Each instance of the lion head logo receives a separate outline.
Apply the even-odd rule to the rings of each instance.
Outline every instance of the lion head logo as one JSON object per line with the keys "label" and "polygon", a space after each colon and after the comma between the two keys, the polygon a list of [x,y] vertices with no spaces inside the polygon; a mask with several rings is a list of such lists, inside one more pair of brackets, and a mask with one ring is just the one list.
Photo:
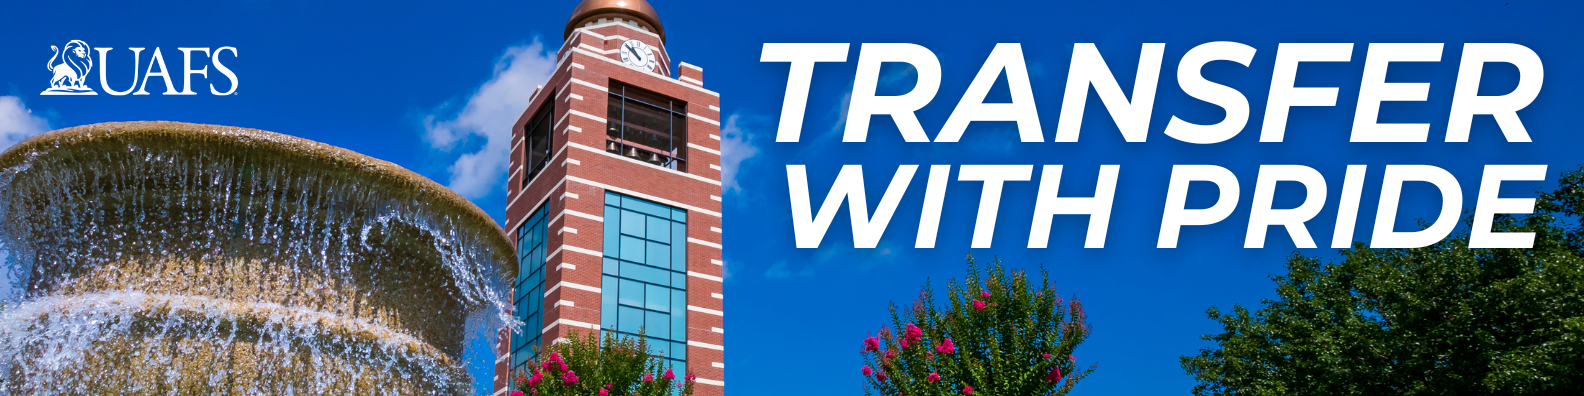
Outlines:
{"label": "lion head logo", "polygon": [[41,95],[97,95],[95,91],[85,85],[85,81],[94,64],[90,53],[91,47],[81,40],[72,40],[66,44],[64,50],[55,46],[50,46],[54,54],[47,64],[47,69],[54,74],[50,80],[50,88],[41,93]]}

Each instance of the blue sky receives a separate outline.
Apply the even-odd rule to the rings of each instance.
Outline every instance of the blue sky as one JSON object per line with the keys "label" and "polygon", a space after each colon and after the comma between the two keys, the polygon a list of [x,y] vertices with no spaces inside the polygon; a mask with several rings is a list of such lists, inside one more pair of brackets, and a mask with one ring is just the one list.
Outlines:
{"label": "blue sky", "polygon": [[[1327,206],[1307,225],[1321,247],[1328,245],[1345,165],[1370,165],[1355,238],[1368,239],[1384,164],[1434,164],[1456,175],[1471,207],[1485,164],[1548,164],[1549,181],[1508,183],[1503,196],[1516,197],[1553,185],[1557,173],[1583,163],[1584,138],[1569,121],[1581,106],[1581,6],[1576,3],[1509,0],[1434,2],[1069,2],[1013,1],[995,5],[924,1],[689,2],[654,0],[666,28],[671,59],[703,66],[708,87],[721,93],[729,180],[725,216],[728,390],[737,395],[860,394],[859,340],[885,323],[887,303],[909,303],[923,284],[963,276],[963,256],[998,257],[1013,267],[1050,270],[1059,292],[1084,300],[1096,332],[1076,355],[1101,367],[1079,389],[1082,394],[1182,394],[1193,385],[1176,360],[1206,345],[1197,336],[1219,330],[1203,313],[1208,306],[1253,305],[1273,295],[1270,280],[1295,247],[1284,230],[1271,229],[1264,249],[1241,248],[1259,164],[1300,164],[1320,170],[1331,188]],[[400,164],[452,187],[498,217],[502,214],[507,129],[547,70],[574,0],[503,2],[398,2],[220,1],[147,5],[116,2],[11,2],[0,35],[0,147],[48,129],[110,121],[158,119],[255,127],[322,141]],[[941,90],[917,116],[930,136],[940,128],[996,42],[1022,43],[1047,140],[1054,133],[1073,43],[1095,43],[1128,93],[1142,42],[1167,44],[1147,143],[1125,143],[1092,92],[1079,143],[1021,143],[1011,122],[974,122],[960,143],[905,143],[887,117],[873,120],[868,143],[841,143],[839,137],[859,47],[863,42],[910,42],[930,48],[942,63]],[[794,248],[785,166],[806,164],[816,206],[843,164],[863,164],[873,206],[898,164],[1066,164],[1064,196],[1089,196],[1100,164],[1122,165],[1106,249],[1082,249],[1085,218],[1059,216],[1048,249],[1024,249],[1037,182],[1007,183],[992,249],[968,249],[980,190],[978,183],[951,183],[936,249],[911,248],[925,182],[918,175],[877,249],[854,249],[843,208],[819,249]],[[98,47],[163,47],[168,65],[180,70],[180,47],[236,47],[237,96],[40,97],[50,76],[38,66],[50,57],[49,47],[77,39]],[[1469,143],[1437,143],[1444,134],[1462,42],[1508,42],[1526,45],[1545,61],[1545,82],[1538,99],[1519,113],[1534,143],[1507,143],[1490,117],[1476,117]],[[1429,101],[1383,104],[1381,122],[1429,122],[1431,143],[1347,143],[1367,47],[1370,42],[1447,42],[1441,63],[1393,64],[1388,82],[1430,82]],[[1229,141],[1206,146],[1179,142],[1161,134],[1171,116],[1205,124],[1221,119],[1221,109],[1185,95],[1175,82],[1176,61],[1194,45],[1225,39],[1258,49],[1248,68],[1222,61],[1205,67],[1206,78],[1242,91],[1251,104],[1250,126]],[[1154,249],[1172,164],[1214,164],[1233,170],[1243,185],[1238,210],[1219,224],[1185,229],[1178,249]],[[1353,62],[1304,65],[1298,85],[1340,87],[1337,107],[1293,109],[1284,143],[1257,142],[1277,46],[1281,42],[1354,42]],[[757,61],[765,42],[854,42],[848,62],[817,66],[801,143],[773,142],[788,66]],[[1406,186],[1398,225],[1434,216],[1440,200],[1431,186]],[[1491,64],[1481,93],[1502,94],[1517,84],[1515,68]],[[909,68],[884,67],[881,94],[906,93],[917,79]],[[1287,184],[1277,188],[1277,207],[1297,206],[1303,189]],[[1196,185],[1188,204],[1205,208],[1215,199],[1213,189]],[[991,91],[991,100],[1008,99],[1004,79]],[[1335,257],[1333,250],[1321,248],[1300,253]]]}

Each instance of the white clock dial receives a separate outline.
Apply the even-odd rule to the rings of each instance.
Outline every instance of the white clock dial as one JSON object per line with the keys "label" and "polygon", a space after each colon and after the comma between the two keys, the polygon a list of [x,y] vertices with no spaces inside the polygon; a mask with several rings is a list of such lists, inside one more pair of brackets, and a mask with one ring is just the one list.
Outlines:
{"label": "white clock dial", "polygon": [[653,70],[656,66],[657,62],[652,49],[646,44],[638,40],[626,40],[620,47],[620,55],[623,62],[632,67],[644,70]]}

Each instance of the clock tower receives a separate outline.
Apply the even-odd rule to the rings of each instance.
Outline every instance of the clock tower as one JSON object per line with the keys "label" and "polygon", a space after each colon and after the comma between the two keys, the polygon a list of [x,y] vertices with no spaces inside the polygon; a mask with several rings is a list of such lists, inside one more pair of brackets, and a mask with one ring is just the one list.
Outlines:
{"label": "clock tower", "polygon": [[534,91],[530,104],[513,127],[513,147],[507,186],[506,230],[517,243],[518,277],[512,281],[515,316],[526,324],[518,331],[500,333],[494,394],[508,393],[511,377],[535,356],[535,348],[592,331],[635,337],[642,332],[656,355],[662,356],[678,375],[696,374],[698,396],[724,395],[722,200],[719,94],[704,87],[702,67],[672,60],[666,50],[666,32],[654,8],[644,0],[583,0],[571,13],[553,75]]}

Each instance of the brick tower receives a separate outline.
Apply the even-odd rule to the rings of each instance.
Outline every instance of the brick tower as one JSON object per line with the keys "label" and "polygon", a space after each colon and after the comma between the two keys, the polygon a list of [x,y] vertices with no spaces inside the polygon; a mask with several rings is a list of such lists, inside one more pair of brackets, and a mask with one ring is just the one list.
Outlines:
{"label": "brick tower", "polygon": [[508,189],[506,230],[516,239],[520,273],[514,284],[515,316],[527,323],[520,333],[503,332],[497,345],[501,357],[496,363],[495,394],[505,394],[511,375],[534,355],[534,346],[555,342],[574,332],[601,331],[633,336],[643,329],[656,353],[665,356],[676,371],[697,374],[699,396],[724,395],[722,204],[719,95],[703,87],[702,68],[684,63],[674,65],[665,48],[665,32],[656,13],[645,0],[585,0],[572,11],[553,75],[535,91],[529,106],[514,126]]}

